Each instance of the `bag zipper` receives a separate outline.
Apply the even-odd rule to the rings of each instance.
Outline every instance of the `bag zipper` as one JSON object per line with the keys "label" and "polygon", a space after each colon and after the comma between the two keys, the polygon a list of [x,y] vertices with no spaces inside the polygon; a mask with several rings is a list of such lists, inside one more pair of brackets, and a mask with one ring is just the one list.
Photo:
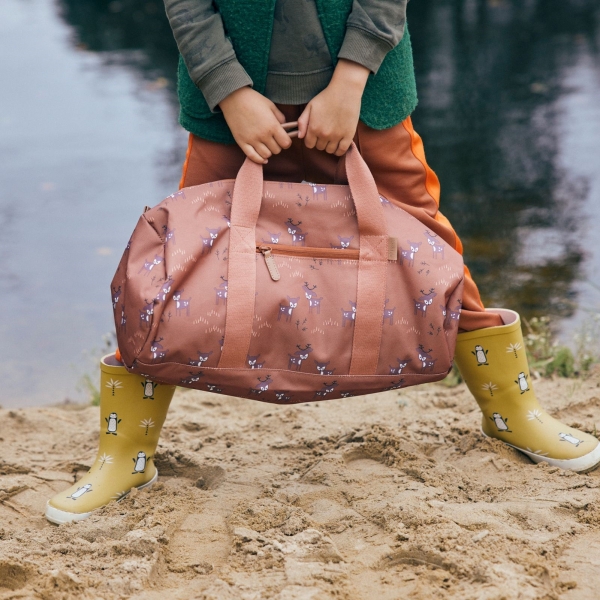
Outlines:
{"label": "bag zipper", "polygon": [[[274,254],[278,254],[284,256],[305,256],[309,257],[346,260],[358,260],[360,255],[359,249],[304,247],[278,244],[274,245],[261,244],[256,246],[256,252],[262,254],[264,258],[266,266],[273,281],[278,281],[280,278],[279,270],[275,261]],[[388,260],[397,260],[397,242],[396,238],[389,238]]]}

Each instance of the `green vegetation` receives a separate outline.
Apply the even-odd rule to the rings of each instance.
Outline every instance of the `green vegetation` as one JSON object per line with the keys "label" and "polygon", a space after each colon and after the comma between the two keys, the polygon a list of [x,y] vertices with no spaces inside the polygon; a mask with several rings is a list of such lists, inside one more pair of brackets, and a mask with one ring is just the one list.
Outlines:
{"label": "green vegetation", "polygon": [[[549,377],[556,376],[568,378],[586,377],[591,371],[593,366],[600,363],[600,311],[592,312],[579,331],[574,337],[574,349],[559,343],[554,333],[552,319],[547,316],[533,318],[529,320],[523,319],[525,344],[531,371],[535,377]],[[460,384],[463,380],[455,364],[450,373],[440,384],[450,387],[454,387]]]}
{"label": "green vegetation", "polygon": [[592,315],[588,318],[574,338],[575,346],[574,350],[558,343],[554,334],[550,317],[535,317],[528,321],[524,319],[525,331],[525,343],[531,371],[536,375],[546,377],[556,375],[562,377],[584,377],[589,373],[593,365],[600,362],[600,346],[598,341],[600,332],[600,313]]}
{"label": "green vegetation", "polygon": [[101,357],[112,352],[116,349],[116,337],[114,333],[110,332],[103,335],[101,346],[86,353],[90,364],[89,369],[92,374],[85,372],[80,378],[77,387],[78,390],[86,395],[90,404],[94,406],[99,406],[100,402],[99,373],[99,361]]}
{"label": "green vegetation", "polygon": [[82,391],[86,394],[91,405],[96,406],[100,406],[100,391],[94,379],[87,373],[80,377],[77,387],[78,391]]}
{"label": "green vegetation", "polygon": [[450,388],[456,387],[458,385],[463,381],[462,377],[456,365],[454,363],[450,372],[446,377],[446,378],[439,382],[440,384]]}

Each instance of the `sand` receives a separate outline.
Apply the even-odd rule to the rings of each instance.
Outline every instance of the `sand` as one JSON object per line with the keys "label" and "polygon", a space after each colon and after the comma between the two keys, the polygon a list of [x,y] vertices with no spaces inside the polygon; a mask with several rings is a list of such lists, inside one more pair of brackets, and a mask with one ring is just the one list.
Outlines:
{"label": "sand", "polygon": [[[534,464],[519,453],[479,434],[480,413],[464,386],[448,388],[439,384],[363,397],[284,407],[189,390],[178,390],[157,451],[159,483],[102,509],[85,522],[58,527],[44,520],[45,499],[79,479],[95,458],[99,409],[72,405],[0,411],[0,598],[185,600],[189,599],[242,600],[269,598],[284,600],[363,599],[597,599],[600,580],[600,470],[582,475]],[[600,372],[589,379],[542,381],[535,387],[551,412],[571,425],[591,431],[600,423]]]}

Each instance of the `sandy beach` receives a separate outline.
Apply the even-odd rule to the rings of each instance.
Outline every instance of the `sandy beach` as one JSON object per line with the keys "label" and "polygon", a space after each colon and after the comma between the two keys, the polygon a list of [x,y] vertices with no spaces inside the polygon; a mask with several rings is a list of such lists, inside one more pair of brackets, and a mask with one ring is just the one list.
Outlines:
{"label": "sandy beach", "polygon": [[[479,433],[480,414],[464,385],[452,388],[438,384],[364,397],[290,406],[278,406],[189,390],[177,390],[156,457],[160,478],[152,489],[135,492],[101,510],[85,522],[57,527],[43,518],[46,499],[78,479],[95,460],[99,408],[73,405],[0,411],[0,599],[33,598],[45,599],[248,600],[267,598],[282,600],[362,599],[596,599],[600,571],[600,470],[580,475],[532,463],[521,454]],[[587,380],[556,379],[537,382],[536,390],[552,414],[569,424],[592,432],[600,421],[600,375],[598,371]]]}

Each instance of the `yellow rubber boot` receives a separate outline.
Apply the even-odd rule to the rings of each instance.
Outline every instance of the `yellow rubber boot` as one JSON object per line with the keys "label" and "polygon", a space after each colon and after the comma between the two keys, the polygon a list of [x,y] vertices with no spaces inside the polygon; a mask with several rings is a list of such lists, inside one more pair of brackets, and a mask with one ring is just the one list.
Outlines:
{"label": "yellow rubber boot", "polygon": [[548,415],[540,405],[533,390],[522,334],[519,315],[513,311],[501,309],[487,309],[502,316],[503,325],[458,334],[455,356],[455,362],[470,391],[475,397],[483,413],[482,430],[485,435],[502,441],[526,454],[535,462],[546,462],[554,466],[579,472],[591,470],[600,463],[600,446],[598,438],[567,426]]}
{"label": "yellow rubber boot", "polygon": [[111,354],[101,358],[100,442],[98,454],[89,472],[70,488],[58,494],[47,502],[46,519],[58,524],[85,519],[96,509],[125,496],[133,487],[141,488],[153,485],[158,475],[153,459],[162,427],[176,386],[155,383],[141,376],[129,373]]}

